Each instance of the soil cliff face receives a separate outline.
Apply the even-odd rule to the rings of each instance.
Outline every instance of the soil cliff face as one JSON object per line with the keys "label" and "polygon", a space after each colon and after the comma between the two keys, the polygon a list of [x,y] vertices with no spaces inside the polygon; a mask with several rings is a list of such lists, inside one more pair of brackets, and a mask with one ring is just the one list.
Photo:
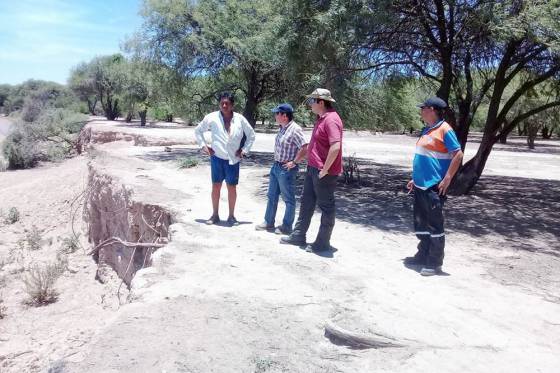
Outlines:
{"label": "soil cliff face", "polygon": [[90,164],[88,180],[88,190],[84,212],[84,218],[88,225],[88,240],[94,247],[93,254],[99,265],[97,276],[103,282],[104,269],[107,265],[114,269],[119,277],[129,285],[138,270],[151,265],[151,256],[156,249],[169,241],[169,226],[172,222],[171,213],[160,206],[135,201],[133,190],[120,183],[111,176],[103,173]]}

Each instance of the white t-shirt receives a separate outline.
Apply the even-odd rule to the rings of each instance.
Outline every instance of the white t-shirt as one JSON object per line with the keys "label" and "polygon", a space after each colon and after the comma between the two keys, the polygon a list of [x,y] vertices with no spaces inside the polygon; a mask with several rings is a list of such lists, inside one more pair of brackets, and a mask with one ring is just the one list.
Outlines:
{"label": "white t-shirt", "polygon": [[255,139],[255,132],[243,115],[234,112],[230,127],[230,133],[226,131],[222,115],[220,111],[216,111],[206,115],[196,128],[195,133],[197,142],[200,146],[204,146],[208,145],[204,137],[204,132],[211,131],[211,147],[215,152],[215,156],[224,160],[228,160],[230,165],[238,163],[241,159],[235,155],[240,146],[241,141],[244,133],[246,136],[246,140],[242,150],[246,153],[250,151]]}

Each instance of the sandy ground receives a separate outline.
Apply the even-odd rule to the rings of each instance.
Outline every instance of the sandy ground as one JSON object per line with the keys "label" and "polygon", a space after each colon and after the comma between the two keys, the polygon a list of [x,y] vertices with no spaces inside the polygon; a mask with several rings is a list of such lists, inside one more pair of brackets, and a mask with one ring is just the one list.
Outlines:
{"label": "sandy ground", "polygon": [[[444,276],[425,278],[402,265],[402,258],[415,252],[416,239],[411,232],[411,198],[404,193],[414,140],[406,136],[378,136],[348,133],[345,149],[362,159],[363,187],[338,186],[338,217],[331,244],[338,249],[333,255],[319,256],[278,244],[278,235],[253,230],[264,214],[272,135],[258,134],[253,155],[242,165],[237,214],[242,223],[239,227],[207,226],[201,223],[210,214],[208,161],[192,146],[173,146],[170,153],[159,147],[134,147],[124,142],[96,145],[94,164],[136,190],[138,200],[153,198],[150,191],[142,190],[146,179],[161,186],[156,191],[161,204],[176,212],[171,244],[156,253],[153,267],[140,271],[133,282],[132,302],[117,309],[114,288],[95,282],[93,262],[80,251],[70,255],[71,270],[58,283],[61,295],[57,303],[34,309],[20,304],[24,296],[16,273],[5,273],[4,298],[8,316],[0,321],[0,371],[39,371],[48,367],[57,372],[415,372],[423,370],[454,372],[556,372],[560,366],[560,250],[559,237],[560,181],[558,142],[547,142],[534,152],[527,152],[517,141],[494,152],[487,173],[472,196],[450,198],[447,206],[448,232]],[[41,256],[54,255],[57,236],[69,234],[69,204],[83,188],[86,158],[82,157],[33,170],[0,174],[1,209],[17,206],[23,214],[21,222],[0,228],[0,255],[5,254],[33,223],[55,242],[40,249]],[[353,349],[332,343],[323,335],[326,321],[367,336],[388,338],[404,347],[377,349]],[[198,167],[179,171],[176,160],[186,156],[200,158]],[[316,215],[307,239],[311,242],[319,225]],[[193,129],[184,129],[180,136],[187,139]],[[222,217],[226,210],[226,199],[222,197]],[[284,210],[281,202],[277,219]]]}

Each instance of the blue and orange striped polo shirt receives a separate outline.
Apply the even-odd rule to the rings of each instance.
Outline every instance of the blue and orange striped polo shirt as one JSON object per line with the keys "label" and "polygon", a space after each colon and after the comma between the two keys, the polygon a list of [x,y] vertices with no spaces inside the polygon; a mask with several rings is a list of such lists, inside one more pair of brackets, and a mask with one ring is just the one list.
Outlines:
{"label": "blue and orange striped polo shirt", "polygon": [[462,148],[461,147],[455,133],[449,124],[443,120],[432,126],[423,128],[422,133],[416,144],[415,156],[413,162],[413,180],[415,185],[422,189],[427,189],[439,183],[445,176],[451,163],[454,153]]}

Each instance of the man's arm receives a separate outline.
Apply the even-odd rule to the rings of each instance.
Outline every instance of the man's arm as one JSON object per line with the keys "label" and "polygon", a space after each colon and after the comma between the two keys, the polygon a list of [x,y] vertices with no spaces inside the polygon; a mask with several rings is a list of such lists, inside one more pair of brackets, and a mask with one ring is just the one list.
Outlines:
{"label": "man's arm", "polygon": [[197,126],[195,129],[195,134],[196,140],[198,144],[203,150],[203,151],[209,155],[211,155],[215,152],[208,146],[204,137],[204,132],[206,132],[209,128],[209,124],[205,117]]}
{"label": "man's arm", "polygon": [[440,195],[445,195],[450,184],[455,174],[458,170],[461,164],[463,157],[463,152],[459,148],[454,154],[449,168],[445,176],[438,186],[438,190]]}
{"label": "man's arm", "polygon": [[284,168],[288,169],[288,170],[293,168],[305,158],[307,154],[307,150],[308,144],[304,144],[298,151],[294,159],[294,160],[288,162],[284,164]]}
{"label": "man's arm", "polygon": [[340,142],[335,142],[330,145],[327,157],[323,168],[320,172],[319,174],[319,178],[321,178],[327,175],[330,168],[338,155],[339,152],[341,148],[341,146]]}
{"label": "man's arm", "polygon": [[246,139],[245,144],[241,151],[245,154],[248,154],[255,140],[255,132],[254,130],[249,123],[243,116],[241,122],[244,135],[245,133]]}

